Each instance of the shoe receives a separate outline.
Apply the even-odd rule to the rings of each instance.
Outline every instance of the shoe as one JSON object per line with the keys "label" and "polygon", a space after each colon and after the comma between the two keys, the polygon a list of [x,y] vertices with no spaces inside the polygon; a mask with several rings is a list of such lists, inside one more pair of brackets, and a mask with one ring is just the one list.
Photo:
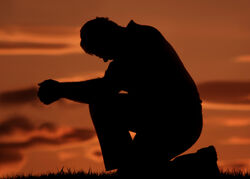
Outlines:
{"label": "shoe", "polygon": [[215,177],[219,175],[219,169],[217,163],[217,154],[214,146],[210,146],[205,148],[200,149],[195,153],[188,154],[177,157],[170,163],[169,168],[169,173],[174,176],[178,175],[179,176],[201,177]]}

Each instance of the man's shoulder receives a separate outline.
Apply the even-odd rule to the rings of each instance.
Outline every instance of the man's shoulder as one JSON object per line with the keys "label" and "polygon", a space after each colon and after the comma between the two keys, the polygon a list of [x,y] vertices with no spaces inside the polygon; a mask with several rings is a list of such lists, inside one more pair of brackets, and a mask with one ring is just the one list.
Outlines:
{"label": "man's shoulder", "polygon": [[139,24],[135,22],[132,20],[128,23],[128,24],[126,28],[131,30],[142,29],[156,32],[160,32],[154,27],[149,25],[145,25]]}
{"label": "man's shoulder", "polygon": [[132,33],[130,34],[134,34],[137,38],[141,37],[141,38],[146,40],[147,38],[147,41],[151,39],[151,41],[165,41],[165,39],[164,37],[158,29],[152,26],[148,25],[143,25],[135,23],[132,19],[127,26],[126,28]]}

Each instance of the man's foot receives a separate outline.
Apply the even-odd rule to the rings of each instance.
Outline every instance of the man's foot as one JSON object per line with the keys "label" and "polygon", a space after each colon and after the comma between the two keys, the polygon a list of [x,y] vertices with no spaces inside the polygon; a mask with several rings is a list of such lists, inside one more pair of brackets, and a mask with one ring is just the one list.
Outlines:
{"label": "man's foot", "polygon": [[210,147],[203,148],[199,150],[195,153],[188,154],[177,157],[172,161],[169,168],[169,172],[173,175],[197,176],[201,177],[214,176],[218,176],[219,174],[219,170],[217,164],[217,154],[215,149],[214,146],[208,146]]}

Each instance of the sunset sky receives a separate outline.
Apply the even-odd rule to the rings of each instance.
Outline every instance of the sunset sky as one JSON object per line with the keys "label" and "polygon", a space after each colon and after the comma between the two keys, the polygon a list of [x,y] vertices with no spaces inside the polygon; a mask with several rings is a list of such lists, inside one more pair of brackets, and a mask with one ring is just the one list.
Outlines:
{"label": "sunset sky", "polygon": [[203,103],[204,127],[200,138],[197,142],[187,153],[194,152],[200,148],[214,145],[218,153],[219,164],[222,169],[242,169],[250,171],[250,22],[250,0],[209,0],[204,1],[196,0],[183,1],[159,0],[128,0],[124,1],[112,0],[8,0],[0,2],[0,143],[0,176],[24,173],[41,174],[39,173],[59,171],[62,167],[66,169],[103,172],[104,166],[98,141],[89,114],[88,105],[62,100],[47,106],[40,103],[36,96],[37,84],[42,81],[50,78],[61,81],[80,81],[96,77],[101,77],[108,65],[96,57],[85,54],[81,49],[79,32],[82,25],[97,16],[108,17],[122,26],[126,26],[131,19],[140,24],[155,26],[174,47],[188,70],[197,84]]}

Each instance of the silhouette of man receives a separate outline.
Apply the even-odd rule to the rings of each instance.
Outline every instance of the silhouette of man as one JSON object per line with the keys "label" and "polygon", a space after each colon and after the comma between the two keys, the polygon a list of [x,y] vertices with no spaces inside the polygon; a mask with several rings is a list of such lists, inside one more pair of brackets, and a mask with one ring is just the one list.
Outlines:
{"label": "silhouette of man", "polygon": [[[111,61],[105,73],[104,77],[81,82],[65,82],[61,83],[54,80],[47,80],[39,84],[40,88],[38,94],[41,101],[47,105],[61,98],[66,98],[72,100],[89,104],[90,112],[101,147],[106,170],[116,169],[117,168],[123,171],[133,170],[140,171],[149,169],[152,170],[166,167],[160,163],[165,162],[165,164],[174,157],[184,152],[196,142],[200,135],[202,127],[202,111],[201,102],[198,91],[194,82],[175,51],[158,30],[153,27],[144,25],[140,25],[131,20],[126,27],[122,27],[106,18],[100,17],[89,21],[81,27],[81,46],[86,53],[100,57],[104,62]],[[132,131],[137,133],[133,141],[128,131]]]}

